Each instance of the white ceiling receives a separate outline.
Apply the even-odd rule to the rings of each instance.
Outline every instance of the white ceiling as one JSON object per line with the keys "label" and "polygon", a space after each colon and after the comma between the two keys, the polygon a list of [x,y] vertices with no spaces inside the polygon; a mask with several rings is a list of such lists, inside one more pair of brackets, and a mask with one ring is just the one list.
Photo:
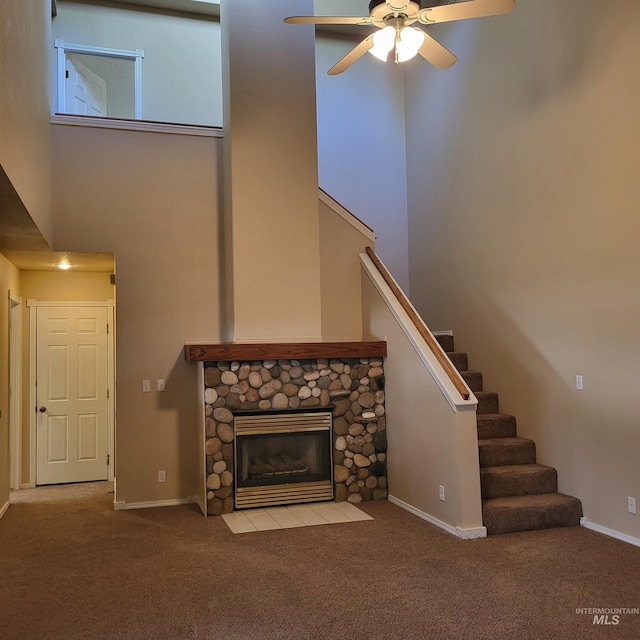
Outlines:
{"label": "white ceiling", "polygon": [[68,271],[100,272],[114,273],[114,254],[100,253],[52,252],[30,251],[2,250],[2,254],[20,271],[59,271],[58,264],[63,260],[72,266]]}

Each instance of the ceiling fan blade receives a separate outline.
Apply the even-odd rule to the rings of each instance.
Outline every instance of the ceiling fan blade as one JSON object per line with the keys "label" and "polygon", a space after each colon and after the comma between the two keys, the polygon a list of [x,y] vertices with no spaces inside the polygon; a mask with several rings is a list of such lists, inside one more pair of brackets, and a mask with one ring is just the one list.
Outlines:
{"label": "ceiling fan blade", "polygon": [[417,53],[438,69],[445,69],[451,67],[457,60],[456,56],[429,35],[425,33],[425,38],[423,43]]}
{"label": "ceiling fan blade", "polygon": [[429,24],[459,20],[464,19],[489,16],[507,13],[513,9],[515,5],[515,0],[467,0],[469,1],[452,4],[443,5],[430,8],[424,8],[418,12],[418,20],[424,24]]}
{"label": "ceiling fan blade", "polygon": [[336,75],[343,72],[359,59],[373,47],[373,35],[370,35],[361,42],[347,54],[328,71],[328,75]]}
{"label": "ceiling fan blade", "polygon": [[369,16],[365,17],[331,16],[292,16],[284,19],[284,22],[290,24],[316,24],[339,25],[369,25],[374,24],[374,20]]}

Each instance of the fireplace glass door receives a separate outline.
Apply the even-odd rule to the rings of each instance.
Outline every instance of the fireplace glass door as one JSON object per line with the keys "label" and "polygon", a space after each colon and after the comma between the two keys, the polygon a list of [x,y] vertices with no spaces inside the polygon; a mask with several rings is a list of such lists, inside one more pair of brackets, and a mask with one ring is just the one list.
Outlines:
{"label": "fireplace glass door", "polygon": [[324,412],[242,415],[238,415],[234,418],[236,470],[235,497],[236,508],[263,506],[333,499],[332,462],[332,443],[331,412]]}

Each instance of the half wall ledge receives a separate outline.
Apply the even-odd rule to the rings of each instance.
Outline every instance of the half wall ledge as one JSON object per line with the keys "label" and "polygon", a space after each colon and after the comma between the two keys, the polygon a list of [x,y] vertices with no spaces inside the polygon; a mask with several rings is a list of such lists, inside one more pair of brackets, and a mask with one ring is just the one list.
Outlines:
{"label": "half wall ledge", "polygon": [[210,344],[185,344],[185,361],[191,362],[206,361],[248,361],[269,360],[335,358],[387,357],[387,343],[383,339],[373,341],[343,342],[238,344],[234,343]]}

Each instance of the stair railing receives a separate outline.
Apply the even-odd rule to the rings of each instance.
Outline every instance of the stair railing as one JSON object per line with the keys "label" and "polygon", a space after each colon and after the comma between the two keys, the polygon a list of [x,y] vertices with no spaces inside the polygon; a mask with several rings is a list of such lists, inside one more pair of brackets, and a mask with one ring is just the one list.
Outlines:
{"label": "stair railing", "polygon": [[470,396],[469,389],[458,371],[453,365],[429,330],[424,322],[384,265],[379,259],[372,248],[367,245],[366,250],[369,257],[382,277],[393,293],[401,306],[410,318],[416,329],[431,351],[449,378],[451,382],[464,400],[468,400]]}

